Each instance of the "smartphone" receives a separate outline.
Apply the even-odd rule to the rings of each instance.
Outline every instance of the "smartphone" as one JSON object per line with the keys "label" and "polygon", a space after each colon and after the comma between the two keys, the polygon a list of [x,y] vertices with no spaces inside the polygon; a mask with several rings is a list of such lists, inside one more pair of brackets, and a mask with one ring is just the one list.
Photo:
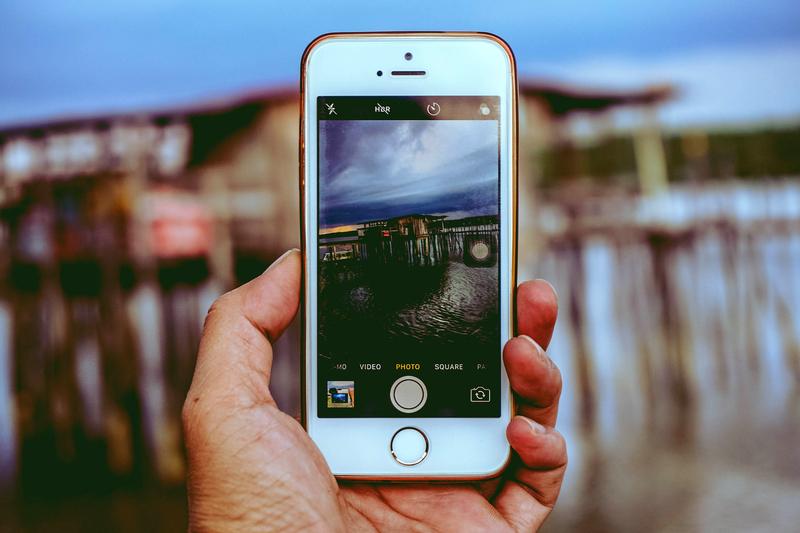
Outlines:
{"label": "smartphone", "polygon": [[328,34],[310,43],[302,58],[301,176],[304,267],[303,328],[303,423],[337,477],[390,480],[436,479],[467,480],[489,478],[501,472],[511,456],[505,433],[514,406],[502,361],[502,347],[512,333],[516,265],[517,95],[515,62],[509,46],[495,35],[476,33],[378,33],[370,34]]}

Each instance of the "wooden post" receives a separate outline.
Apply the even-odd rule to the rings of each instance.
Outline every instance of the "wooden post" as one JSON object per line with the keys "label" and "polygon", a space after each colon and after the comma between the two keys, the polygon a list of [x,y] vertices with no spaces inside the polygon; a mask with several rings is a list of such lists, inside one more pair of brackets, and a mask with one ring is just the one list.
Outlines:
{"label": "wooden post", "polygon": [[668,187],[668,175],[666,161],[655,108],[646,106],[643,110],[643,125],[634,132],[634,148],[638,175],[641,192],[646,195],[652,195],[666,191]]}

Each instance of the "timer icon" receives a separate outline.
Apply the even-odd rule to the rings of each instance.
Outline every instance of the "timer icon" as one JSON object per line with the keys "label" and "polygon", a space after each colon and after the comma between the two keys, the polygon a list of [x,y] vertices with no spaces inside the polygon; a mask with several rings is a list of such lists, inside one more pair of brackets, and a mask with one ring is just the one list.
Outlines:
{"label": "timer icon", "polygon": [[440,111],[441,111],[440,106],[437,102],[433,102],[427,106],[427,110],[428,114],[432,116],[436,116],[439,115]]}

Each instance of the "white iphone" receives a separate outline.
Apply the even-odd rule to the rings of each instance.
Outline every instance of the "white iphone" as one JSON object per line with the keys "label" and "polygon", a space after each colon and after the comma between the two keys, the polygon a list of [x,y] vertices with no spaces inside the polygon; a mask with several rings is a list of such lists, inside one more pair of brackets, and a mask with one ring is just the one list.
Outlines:
{"label": "white iphone", "polygon": [[308,45],[302,60],[301,170],[303,213],[304,287],[303,330],[304,425],[337,477],[365,479],[480,479],[495,476],[506,466],[511,452],[504,433],[513,411],[512,398],[502,361],[502,347],[513,333],[516,260],[516,136],[517,122],[515,62],[508,46],[494,35],[475,33],[377,33],[324,35]]}

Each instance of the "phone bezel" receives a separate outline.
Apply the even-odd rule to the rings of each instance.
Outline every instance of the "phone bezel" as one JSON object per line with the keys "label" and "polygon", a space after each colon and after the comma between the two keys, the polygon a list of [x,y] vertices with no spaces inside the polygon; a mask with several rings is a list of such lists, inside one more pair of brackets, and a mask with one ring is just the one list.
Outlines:
{"label": "phone bezel", "polygon": [[[303,423],[337,477],[361,479],[394,479],[398,480],[443,479],[471,480],[492,477],[502,471],[511,456],[504,430],[513,412],[513,400],[505,371],[501,364],[501,416],[497,418],[321,418],[316,416],[316,298],[317,253],[306,253],[308,243],[316,242],[317,222],[317,134],[316,96],[383,95],[495,95],[500,97],[501,114],[500,167],[501,190],[500,199],[501,232],[500,279],[501,341],[505,341],[513,335],[516,279],[517,181],[517,89],[514,57],[508,45],[496,36],[482,33],[419,33],[333,34],[321,36],[310,44],[303,55],[301,70],[301,133],[300,142],[302,234],[304,273],[303,308],[301,312],[303,339],[302,407]],[[412,467],[400,465],[392,459],[388,440],[402,426],[415,426],[423,430],[432,446],[425,461]],[[378,70],[410,69],[414,65],[427,71],[424,77],[375,76]],[[340,447],[342,434],[347,435],[348,447]],[[411,61],[404,59],[409,50],[414,54]]]}

